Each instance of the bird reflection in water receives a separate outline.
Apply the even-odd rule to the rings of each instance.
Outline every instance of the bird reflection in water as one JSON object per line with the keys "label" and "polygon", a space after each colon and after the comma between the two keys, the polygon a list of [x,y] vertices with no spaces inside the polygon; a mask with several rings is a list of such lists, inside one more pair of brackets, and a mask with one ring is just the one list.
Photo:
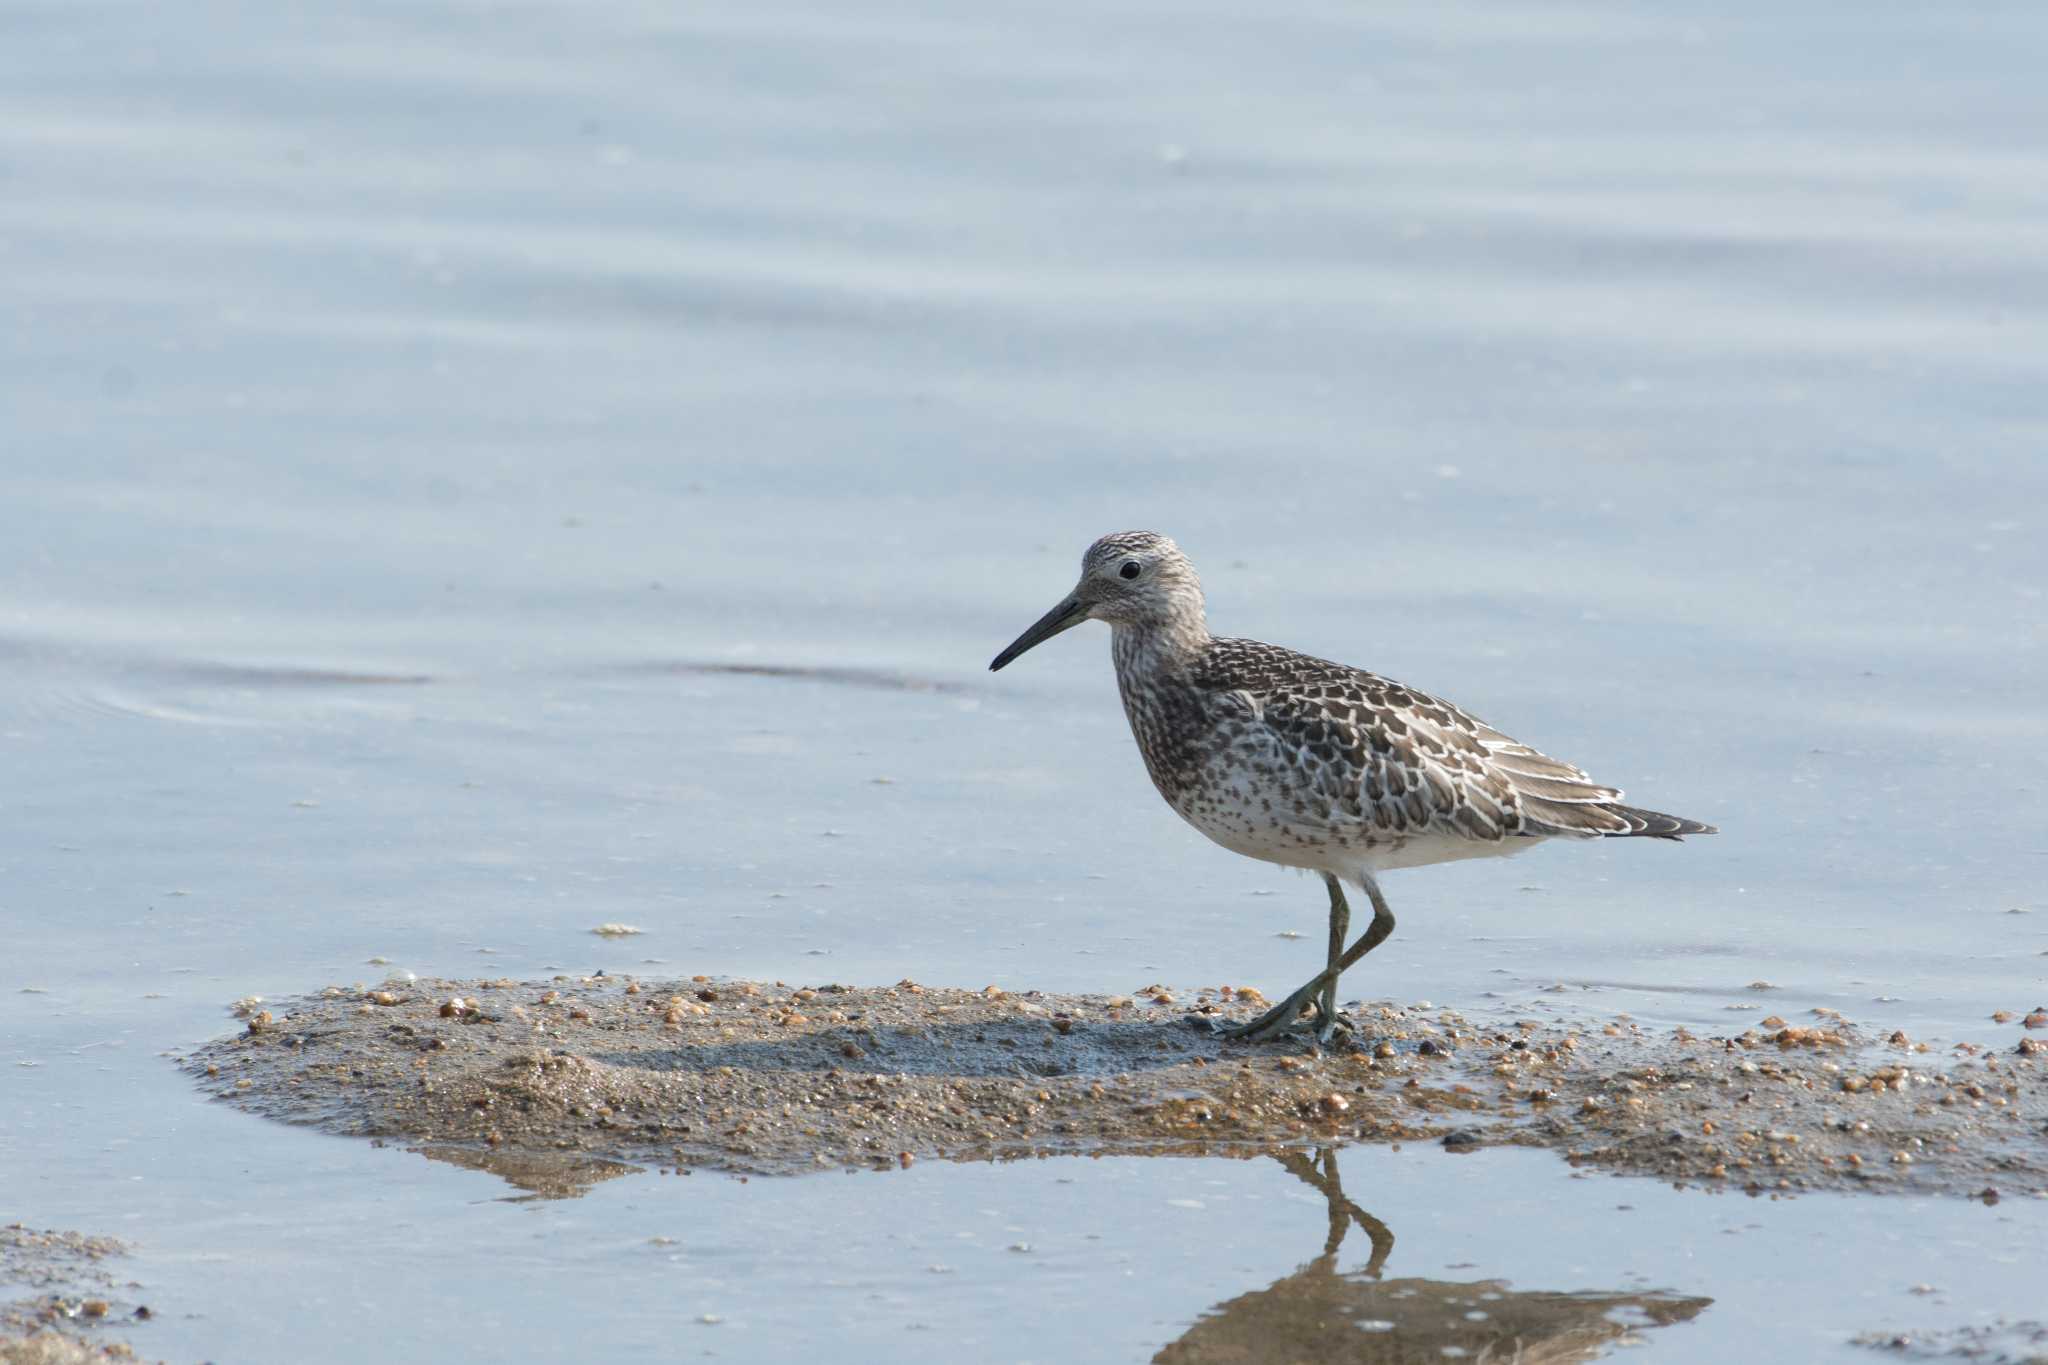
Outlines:
{"label": "bird reflection in water", "polygon": [[[1270,1153],[1287,1170],[1322,1193],[1327,1200],[1328,1230],[1321,1254],[1288,1277],[1217,1306],[1153,1358],[1162,1365],[1281,1365],[1346,1362],[1392,1365],[1460,1359],[1528,1365],[1560,1365],[1591,1360],[1641,1329],[1688,1321],[1713,1301],[1658,1292],[1625,1293],[1514,1291],[1502,1282],[1381,1278],[1396,1241],[1390,1228],[1343,1195],[1335,1149]],[[1370,1238],[1372,1251],[1364,1268],[1341,1273],[1337,1268],[1338,1250],[1354,1226]]]}

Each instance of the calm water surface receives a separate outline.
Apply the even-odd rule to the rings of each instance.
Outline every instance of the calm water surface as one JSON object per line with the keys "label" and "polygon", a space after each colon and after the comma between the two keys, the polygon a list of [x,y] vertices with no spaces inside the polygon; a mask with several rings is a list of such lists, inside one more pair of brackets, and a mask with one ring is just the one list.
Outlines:
{"label": "calm water surface", "polygon": [[[1125,991],[1146,981],[1295,983],[1313,969],[1323,905],[1313,884],[1206,846],[1156,800],[1131,749],[1093,626],[991,678],[985,660],[1063,592],[1093,535],[1139,525],[1175,534],[1206,574],[1214,625],[1363,664],[1426,688],[1724,835],[1682,846],[1561,848],[1390,879],[1402,931],[1348,987],[1447,1004],[1542,1000],[1731,1030],[1758,998],[1940,1037],[2011,1040],[1987,1015],[2048,1000],[2048,464],[2039,374],[2048,342],[2048,21],[2035,6],[1291,6],[420,3],[320,8],[17,1],[0,15],[0,831],[0,1216],[130,1237],[158,1320],[137,1344],[172,1359],[351,1360],[366,1329],[451,1359],[615,1353],[1071,1360],[1144,1359],[1319,1260],[1328,1201],[1275,1161],[1081,1161],[774,1182],[628,1176],[567,1204],[506,1203],[496,1180],[203,1106],[159,1055],[223,1030],[225,1002],[381,976],[623,970]],[[1576,1177],[1550,1156],[1344,1152],[1346,1194],[1394,1232],[1386,1277],[1715,1301],[1643,1337],[1654,1360],[1825,1359],[1858,1330],[1951,1326],[2037,1310],[2019,1254],[2048,1234],[2039,1203],[1761,1202]],[[1332,1273],[1362,1273],[1373,1246],[1354,1232]]]}

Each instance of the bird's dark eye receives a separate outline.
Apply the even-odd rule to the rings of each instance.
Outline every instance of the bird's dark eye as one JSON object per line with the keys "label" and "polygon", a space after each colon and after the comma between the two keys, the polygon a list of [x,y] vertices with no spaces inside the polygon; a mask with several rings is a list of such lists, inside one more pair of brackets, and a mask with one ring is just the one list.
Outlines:
{"label": "bird's dark eye", "polygon": [[1141,573],[1141,565],[1135,561],[1126,561],[1119,570],[1120,576],[1126,580],[1135,579]]}

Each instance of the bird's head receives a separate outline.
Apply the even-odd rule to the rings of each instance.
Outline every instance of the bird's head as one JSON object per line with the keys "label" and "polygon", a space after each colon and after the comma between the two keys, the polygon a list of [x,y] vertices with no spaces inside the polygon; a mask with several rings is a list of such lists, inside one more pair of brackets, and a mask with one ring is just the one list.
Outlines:
{"label": "bird's head", "polygon": [[1026,651],[1085,620],[1098,619],[1119,627],[1162,627],[1203,621],[1203,596],[1200,582],[1190,562],[1171,539],[1151,531],[1119,532],[1097,539],[1084,554],[1079,581],[1070,594],[991,661],[990,669],[999,670]]}

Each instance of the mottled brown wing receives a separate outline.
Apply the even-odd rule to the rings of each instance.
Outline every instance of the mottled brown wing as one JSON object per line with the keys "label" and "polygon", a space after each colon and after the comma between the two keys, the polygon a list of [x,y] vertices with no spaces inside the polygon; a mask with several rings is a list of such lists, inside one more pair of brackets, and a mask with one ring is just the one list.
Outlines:
{"label": "mottled brown wing", "polygon": [[1329,794],[1334,808],[1376,834],[1391,837],[1437,834],[1493,843],[1526,832],[1520,797],[1503,774],[1494,770],[1478,738],[1447,714],[1440,720],[1402,707],[1376,705],[1362,695],[1335,696],[1289,691],[1259,698],[1262,722],[1314,791]]}
{"label": "mottled brown wing", "polygon": [[1596,783],[1583,770],[1509,737],[1449,702],[1372,673],[1254,641],[1219,638],[1213,645],[1206,666],[1217,669],[1213,682],[1234,690],[1274,738],[1281,754],[1333,808],[1390,835],[1438,833],[1490,842],[1509,837],[1590,837],[1642,835],[1666,837],[1715,831],[1706,824],[1619,804],[1622,790]]}

